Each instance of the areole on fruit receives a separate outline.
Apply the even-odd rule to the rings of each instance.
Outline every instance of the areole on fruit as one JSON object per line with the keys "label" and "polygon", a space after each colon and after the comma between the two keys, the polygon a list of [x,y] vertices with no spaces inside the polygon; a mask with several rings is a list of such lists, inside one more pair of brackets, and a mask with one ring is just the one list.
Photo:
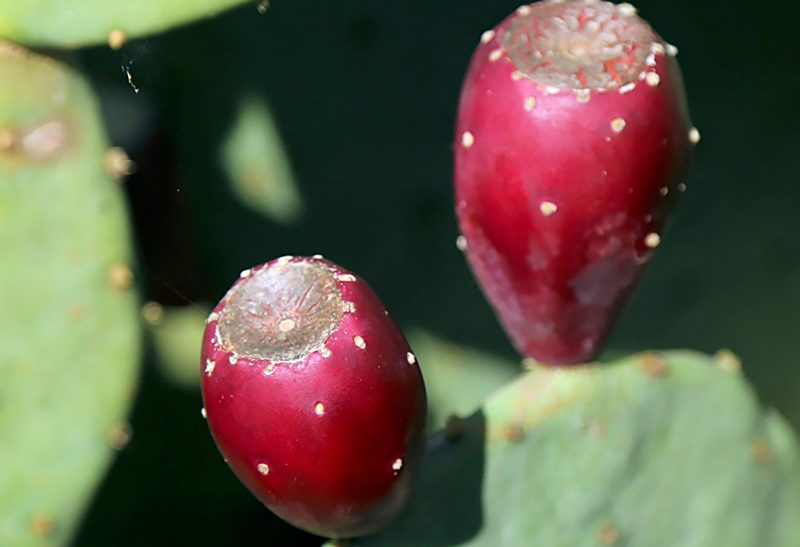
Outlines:
{"label": "areole on fruit", "polygon": [[305,358],[311,352],[320,350],[327,339],[341,323],[346,307],[332,271],[320,262],[288,262],[249,272],[244,281],[232,288],[226,298],[227,304],[219,314],[217,326],[220,343],[225,350],[241,356],[280,362],[289,362]]}

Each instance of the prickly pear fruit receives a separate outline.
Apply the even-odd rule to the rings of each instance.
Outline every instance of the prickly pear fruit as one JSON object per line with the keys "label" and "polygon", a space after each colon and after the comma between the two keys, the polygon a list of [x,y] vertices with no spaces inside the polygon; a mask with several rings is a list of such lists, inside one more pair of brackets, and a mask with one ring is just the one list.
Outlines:
{"label": "prickly pear fruit", "polygon": [[456,132],[455,171],[456,209],[468,261],[518,351],[550,364],[578,363],[596,354],[613,320],[658,244],[668,215],[684,186],[693,145],[700,136],[690,124],[675,47],[664,43],[630,5],[582,0],[524,5],[493,30],[485,32],[471,62],[461,93]]}
{"label": "prickly pear fruit", "polygon": [[407,498],[424,449],[426,402],[423,380],[416,359],[403,336],[372,289],[360,278],[323,258],[283,257],[245,271],[209,316],[203,342],[202,358],[204,410],[214,439],[233,471],[259,500],[288,522],[314,533],[334,537],[348,537],[369,533],[385,525],[397,514]]}

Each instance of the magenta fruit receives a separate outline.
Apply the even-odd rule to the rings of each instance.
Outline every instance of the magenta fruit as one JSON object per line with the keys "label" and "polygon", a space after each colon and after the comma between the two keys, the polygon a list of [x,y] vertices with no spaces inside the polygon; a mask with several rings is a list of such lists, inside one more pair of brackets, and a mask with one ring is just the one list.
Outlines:
{"label": "magenta fruit", "polygon": [[586,361],[597,352],[612,323],[661,239],[662,230],[679,193],[683,192],[692,150],[700,135],[690,124],[675,48],[663,42],[629,4],[587,1],[543,2],[523,6],[494,29],[485,32],[471,62],[461,94],[457,125],[455,160],[456,210],[469,264],[518,351],[552,365]]}
{"label": "magenta fruit", "polygon": [[323,536],[348,537],[369,533],[387,524],[403,506],[423,453],[426,400],[422,376],[413,352],[375,293],[361,278],[322,258],[284,257],[245,271],[209,316],[203,344],[203,395],[205,411],[213,437],[232,470],[260,501],[293,525]]}

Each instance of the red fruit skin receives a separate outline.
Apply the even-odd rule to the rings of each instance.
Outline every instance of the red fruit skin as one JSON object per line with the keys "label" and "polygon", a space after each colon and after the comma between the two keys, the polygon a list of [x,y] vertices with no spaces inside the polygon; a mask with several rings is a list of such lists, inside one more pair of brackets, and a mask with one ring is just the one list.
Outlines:
{"label": "red fruit skin", "polygon": [[[550,365],[584,362],[596,354],[613,321],[646,264],[679,193],[684,190],[693,144],[700,135],[690,125],[679,66],[659,40],[633,88],[583,91],[547,88],[520,73],[502,43],[511,24],[522,15],[517,11],[485,36],[473,56],[461,93],[456,130],[455,163],[456,215],[465,240],[468,263],[518,351]],[[575,3],[567,2],[548,6],[552,10]]]}
{"label": "red fruit skin", "polygon": [[[285,257],[243,272],[250,275],[237,281],[211,314],[205,332],[202,352],[203,374],[202,389],[205,413],[213,436],[228,465],[253,494],[277,515],[299,528],[327,537],[350,537],[373,532],[388,523],[404,505],[424,450],[427,405],[422,375],[408,344],[372,289],[362,279],[331,262],[319,258]],[[323,346],[328,350],[315,350],[302,359],[288,364],[240,355],[231,365],[231,353],[222,347],[217,324],[232,291],[262,270],[281,264],[314,263],[326,266],[337,278],[337,287],[350,308]],[[356,347],[355,336],[363,340],[364,348]]]}

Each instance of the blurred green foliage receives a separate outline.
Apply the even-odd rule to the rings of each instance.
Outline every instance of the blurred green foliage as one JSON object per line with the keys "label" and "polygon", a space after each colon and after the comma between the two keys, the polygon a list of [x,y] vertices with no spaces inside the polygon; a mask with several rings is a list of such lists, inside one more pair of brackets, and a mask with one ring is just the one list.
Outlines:
{"label": "blurred green foliage", "polygon": [[0,36],[20,43],[41,46],[72,47],[107,42],[116,47],[126,39],[164,30],[198,18],[212,16],[228,8],[243,3],[248,0],[80,0],[27,0],[23,2],[5,1],[0,9]]}
{"label": "blurred green foliage", "polygon": [[200,363],[201,349],[197,341],[202,339],[206,319],[212,309],[199,306],[164,307],[154,302],[149,302],[142,309],[143,318],[148,326],[147,331],[157,366],[165,379],[176,385],[196,390],[200,384],[201,376]]}
{"label": "blurred green foliage", "polygon": [[239,100],[235,121],[222,146],[221,164],[234,192],[244,205],[248,206],[276,223],[291,224],[298,220],[302,212],[302,203],[288,157],[268,106],[263,98],[244,95]]}
{"label": "blurred green foliage", "polygon": [[104,166],[108,145],[93,93],[82,75],[69,65],[0,41],[0,82],[14,82],[0,85],[0,228],[0,379],[0,546],[17,547],[62,545],[73,535],[111,461],[114,450],[123,448],[130,436],[130,426],[125,422],[137,383],[140,352],[138,304],[132,285],[130,232],[123,192]]}

